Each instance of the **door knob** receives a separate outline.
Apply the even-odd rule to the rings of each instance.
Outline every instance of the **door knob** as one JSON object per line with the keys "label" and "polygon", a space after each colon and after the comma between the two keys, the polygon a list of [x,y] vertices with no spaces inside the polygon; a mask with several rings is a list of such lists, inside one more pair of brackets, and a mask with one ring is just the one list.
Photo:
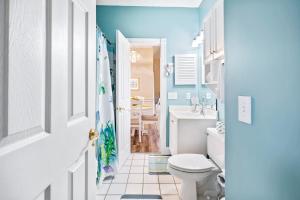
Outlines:
{"label": "door knob", "polygon": [[92,146],[95,146],[95,142],[98,138],[99,136],[98,132],[94,129],[90,129],[89,134],[89,139],[92,144]]}
{"label": "door knob", "polygon": [[124,109],[121,107],[116,107],[117,112],[118,111],[122,111]]}
{"label": "door knob", "polygon": [[126,109],[123,107],[116,107],[116,110],[119,111],[124,111]]}

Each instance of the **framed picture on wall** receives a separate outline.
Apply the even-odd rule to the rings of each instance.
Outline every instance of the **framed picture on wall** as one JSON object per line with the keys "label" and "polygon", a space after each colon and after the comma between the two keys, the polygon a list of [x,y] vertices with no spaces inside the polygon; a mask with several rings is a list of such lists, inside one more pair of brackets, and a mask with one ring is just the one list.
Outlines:
{"label": "framed picture on wall", "polygon": [[130,80],[130,86],[131,90],[139,90],[139,79],[137,78],[133,78],[131,79]]}

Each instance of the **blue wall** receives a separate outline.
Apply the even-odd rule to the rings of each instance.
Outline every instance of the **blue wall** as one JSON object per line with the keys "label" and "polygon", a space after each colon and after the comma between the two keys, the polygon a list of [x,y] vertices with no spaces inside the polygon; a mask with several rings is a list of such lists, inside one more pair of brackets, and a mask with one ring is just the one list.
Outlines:
{"label": "blue wall", "polygon": [[[107,6],[97,6],[97,24],[100,26],[102,30],[110,40],[110,41],[115,42],[115,32],[118,28],[127,38],[167,38],[167,62],[173,62],[173,57],[175,54],[194,53],[199,53],[199,50],[191,47],[192,41],[199,32],[200,30],[200,25],[199,8],[161,8],[139,7],[129,7]],[[190,104],[190,100],[185,100],[185,95],[188,91],[193,95],[202,95],[209,91],[208,89],[200,85],[196,86],[174,86],[174,76],[171,76],[168,80],[168,91],[176,91],[178,94],[178,100],[169,100],[168,105],[186,105]],[[200,64],[199,67],[199,80],[201,77]],[[211,104],[215,100],[211,100]]]}
{"label": "blue wall", "polygon": [[203,23],[203,20],[214,5],[217,1],[218,0],[203,0],[199,8],[199,16],[201,27]]}
{"label": "blue wall", "polygon": [[[300,199],[300,116],[300,66],[299,62],[300,50],[300,0],[250,0],[246,1],[236,0],[225,0],[225,41],[226,63],[226,160],[226,199],[233,200],[269,200]],[[238,122],[237,99],[239,95],[249,95],[253,97],[253,125],[248,125]]]}

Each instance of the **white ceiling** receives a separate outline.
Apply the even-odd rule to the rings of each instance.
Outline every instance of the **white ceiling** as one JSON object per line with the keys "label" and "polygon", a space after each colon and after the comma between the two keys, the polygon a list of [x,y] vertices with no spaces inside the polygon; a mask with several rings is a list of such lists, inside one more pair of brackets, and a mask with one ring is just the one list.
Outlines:
{"label": "white ceiling", "polygon": [[121,6],[139,6],[158,7],[183,7],[194,8],[199,7],[202,1],[203,0],[97,0],[97,5],[102,5]]}

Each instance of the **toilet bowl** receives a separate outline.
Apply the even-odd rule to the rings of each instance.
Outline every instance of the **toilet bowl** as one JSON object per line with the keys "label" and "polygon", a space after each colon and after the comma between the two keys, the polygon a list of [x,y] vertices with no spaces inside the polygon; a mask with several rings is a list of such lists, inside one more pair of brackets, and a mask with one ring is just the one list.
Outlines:
{"label": "toilet bowl", "polygon": [[183,200],[187,200],[218,199],[220,193],[223,188],[218,184],[217,179],[217,175],[222,172],[222,170],[224,167],[225,150],[224,145],[224,135],[219,134],[213,129],[208,129],[207,144],[207,152],[211,159],[207,159],[204,155],[200,154],[177,154],[170,157],[168,161],[168,169],[171,174],[177,177],[182,180],[182,183],[180,195]]}
{"label": "toilet bowl", "polygon": [[212,176],[216,176],[220,171],[218,167],[211,161],[200,154],[176,154],[178,155],[171,156],[168,161],[168,169],[171,174],[177,177],[182,180],[182,183],[180,195],[183,200],[197,200],[197,185],[202,185],[207,182],[208,179]]}

